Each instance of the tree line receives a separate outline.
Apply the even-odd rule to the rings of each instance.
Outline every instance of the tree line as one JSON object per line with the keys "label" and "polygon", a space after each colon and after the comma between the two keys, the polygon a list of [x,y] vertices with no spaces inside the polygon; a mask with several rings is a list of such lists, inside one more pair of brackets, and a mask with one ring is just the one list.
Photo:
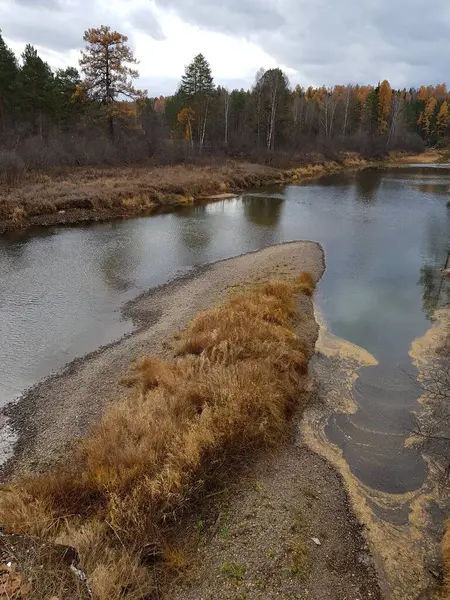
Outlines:
{"label": "tree line", "polygon": [[125,35],[103,26],[84,32],[85,48],[80,55],[79,69],[73,67],[53,71],[32,45],[27,45],[19,60],[0,35],[0,146],[3,158],[12,154],[28,168],[58,165],[134,163],[151,160],[162,162],[177,162],[201,156],[222,155],[239,156],[272,162],[281,156],[299,157],[316,151],[331,157],[342,151],[357,151],[367,157],[380,156],[393,149],[422,150],[426,145],[445,144],[450,132],[449,94],[445,85],[396,90],[385,80],[378,85],[337,85],[333,87],[291,87],[287,76],[278,68],[258,71],[252,88],[231,90],[215,85],[210,66],[201,53],[187,66],[175,95],[167,97],[149,97],[132,84],[139,74],[134,68],[136,60]]}

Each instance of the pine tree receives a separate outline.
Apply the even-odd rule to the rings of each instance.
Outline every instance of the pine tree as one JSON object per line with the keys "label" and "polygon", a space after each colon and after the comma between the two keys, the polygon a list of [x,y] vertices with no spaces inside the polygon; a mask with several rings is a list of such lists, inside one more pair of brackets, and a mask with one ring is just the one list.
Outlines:
{"label": "pine tree", "polygon": [[19,73],[20,99],[20,106],[24,119],[30,123],[36,133],[42,136],[43,134],[45,120],[53,116],[55,107],[54,102],[54,77],[49,65],[39,57],[35,48],[28,44],[22,56],[23,64],[22,68]]}
{"label": "pine tree", "polygon": [[206,132],[210,100],[215,92],[215,88],[210,66],[208,62],[202,54],[198,54],[186,68],[185,73],[182,78],[179,90],[179,94],[184,104],[184,108],[191,108],[194,112],[197,125],[197,137],[200,150],[203,148]]}
{"label": "pine tree", "polygon": [[6,118],[14,118],[13,114],[17,99],[17,91],[19,68],[17,60],[11,49],[7,47],[4,41],[0,31],[0,125],[4,127]]}
{"label": "pine tree", "polygon": [[81,79],[78,70],[72,67],[64,69],[60,69],[56,72],[55,79],[55,93],[56,119],[61,126],[66,127],[72,122],[78,118],[80,114],[81,106],[84,104],[83,99],[78,92],[81,85]]}
{"label": "pine tree", "polygon": [[113,31],[106,25],[99,28],[91,28],[86,31],[83,38],[87,45],[81,56],[80,65],[85,78],[83,84],[89,97],[106,107],[107,117],[111,136],[115,125],[113,119],[114,115],[113,105],[121,95],[133,99],[137,99],[143,96],[143,92],[134,88],[132,81],[138,77],[138,71],[128,66],[137,62],[131,49],[127,44],[128,38],[117,31]]}
{"label": "pine tree", "polygon": [[185,73],[182,77],[180,88],[181,94],[190,99],[196,98],[199,94],[210,95],[214,92],[215,88],[210,66],[208,62],[202,54],[198,54],[186,68]]}

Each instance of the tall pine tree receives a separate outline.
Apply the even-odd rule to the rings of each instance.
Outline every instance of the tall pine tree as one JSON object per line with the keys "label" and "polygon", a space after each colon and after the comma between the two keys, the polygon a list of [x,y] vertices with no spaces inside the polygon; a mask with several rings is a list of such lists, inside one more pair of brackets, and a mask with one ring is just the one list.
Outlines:
{"label": "tall pine tree", "polygon": [[85,76],[84,85],[87,93],[90,98],[101,103],[106,109],[110,133],[112,136],[114,131],[114,116],[115,112],[114,105],[121,96],[134,100],[142,96],[143,92],[134,88],[132,81],[138,77],[138,71],[129,66],[138,62],[135,58],[131,49],[127,44],[129,38],[105,25],[98,28],[91,28],[86,31],[83,38],[87,45],[80,59],[80,64],[82,71]]}
{"label": "tall pine tree", "polygon": [[8,121],[14,120],[14,110],[17,100],[17,91],[19,68],[17,60],[11,49],[7,47],[2,36],[0,30],[0,127],[3,129]]}
{"label": "tall pine tree", "polygon": [[54,115],[55,108],[54,83],[54,77],[49,65],[39,57],[35,48],[28,44],[22,56],[23,64],[19,74],[19,92],[20,96],[19,103],[24,120],[30,124],[35,134],[43,135],[45,122]]}
{"label": "tall pine tree", "polygon": [[197,124],[197,138],[200,150],[202,149],[205,141],[206,131],[210,101],[215,92],[215,88],[210,66],[208,62],[202,54],[198,54],[186,68],[185,73],[182,77],[179,93],[183,101],[184,108],[189,108],[193,110],[195,114],[195,120]]}

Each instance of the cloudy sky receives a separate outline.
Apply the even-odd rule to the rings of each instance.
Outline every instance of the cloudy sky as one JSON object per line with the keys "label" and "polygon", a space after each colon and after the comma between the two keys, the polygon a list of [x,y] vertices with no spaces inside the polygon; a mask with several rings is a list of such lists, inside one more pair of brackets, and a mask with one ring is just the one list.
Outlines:
{"label": "cloudy sky", "polygon": [[246,87],[252,84],[257,69],[279,66],[287,73],[292,84],[310,85],[358,83],[376,83],[386,77],[396,87],[406,87],[450,81],[448,58],[450,47],[450,0],[436,0],[431,4],[426,0],[0,0],[0,27],[7,43],[20,55],[26,42],[35,45],[44,59],[54,68],[77,65],[84,29],[106,24],[127,35],[140,63],[140,87],[148,90],[150,96],[174,93],[185,66],[195,54],[202,52],[210,62],[216,82],[229,87]]}

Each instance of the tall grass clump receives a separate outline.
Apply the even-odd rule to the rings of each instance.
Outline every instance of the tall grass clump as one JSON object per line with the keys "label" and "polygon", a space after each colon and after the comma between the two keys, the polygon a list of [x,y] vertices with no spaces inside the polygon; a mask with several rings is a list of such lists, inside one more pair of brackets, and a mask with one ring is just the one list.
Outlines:
{"label": "tall grass clump", "polygon": [[169,536],[181,514],[217,481],[219,475],[233,468],[242,457],[257,448],[273,445],[284,437],[290,416],[299,406],[311,348],[306,347],[298,327],[300,320],[296,306],[297,294],[311,295],[315,282],[311,275],[303,274],[294,282],[269,281],[231,298],[223,304],[199,313],[180,336],[172,362],[148,356],[127,376],[127,383],[136,387],[132,398],[112,406],[87,437],[78,443],[68,466],[59,466],[44,474],[25,477],[2,489],[0,495],[0,524],[6,531],[36,535],[75,546],[96,598],[145,598],[153,589],[155,566],[147,567],[156,555],[163,558],[169,551]]}

